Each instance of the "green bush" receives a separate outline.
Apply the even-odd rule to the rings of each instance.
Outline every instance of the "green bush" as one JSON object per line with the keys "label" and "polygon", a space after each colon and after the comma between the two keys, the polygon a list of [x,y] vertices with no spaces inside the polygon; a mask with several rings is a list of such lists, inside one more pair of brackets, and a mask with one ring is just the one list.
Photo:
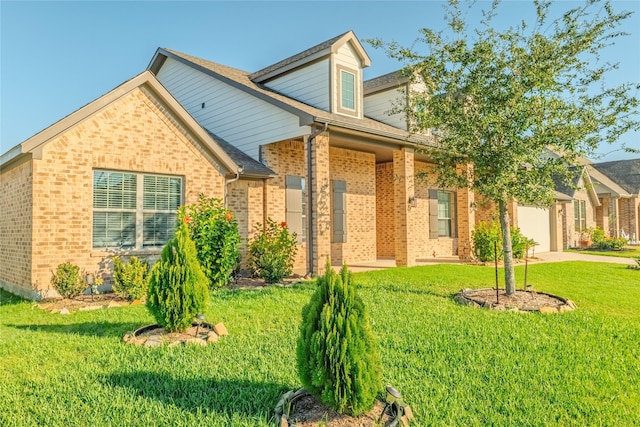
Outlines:
{"label": "green bush", "polygon": [[114,271],[113,277],[114,281],[113,290],[115,294],[130,301],[135,300],[139,300],[147,294],[148,286],[148,263],[134,256],[132,256],[127,264],[119,257],[113,257]]}
{"label": "green bush", "polygon": [[240,237],[237,222],[230,211],[224,208],[222,200],[213,198],[207,198],[202,194],[200,194],[198,203],[185,206],[180,212],[180,220],[188,223],[190,235],[196,246],[198,260],[212,288],[219,288],[228,284],[234,271],[239,263],[239,249]]}
{"label": "green bush", "polygon": [[58,265],[55,273],[52,272],[52,276],[50,282],[54,289],[64,298],[73,298],[81,294],[87,287],[83,280],[81,270],[80,272],[80,267],[69,262],[66,262]]}
{"label": "green bush", "polygon": [[475,229],[472,232],[472,237],[474,252],[477,259],[483,262],[494,261],[495,259],[495,255],[494,248],[497,247],[498,259],[501,259],[502,255],[502,249],[500,225],[496,222],[486,223],[488,222],[480,222],[475,225]]}
{"label": "green bush", "polygon": [[356,286],[352,280],[351,274],[345,265],[338,276],[327,262],[325,276],[318,278],[318,287],[308,303],[302,310],[302,321],[297,346],[297,366],[300,380],[308,391],[339,412],[357,415],[372,409],[377,392],[381,389],[382,375],[381,363],[376,343],[363,302],[356,293]]}
{"label": "green bush", "polygon": [[278,224],[271,219],[267,219],[266,225],[256,224],[258,231],[257,236],[249,242],[248,267],[252,275],[264,279],[266,283],[277,283],[292,273],[295,254],[297,250],[296,241],[296,233],[290,233],[287,228],[285,222]]}
{"label": "green bush", "polygon": [[158,324],[170,332],[186,330],[191,324],[196,314],[204,312],[209,297],[207,283],[207,279],[198,262],[195,245],[189,236],[189,231],[186,223],[182,222],[177,229],[174,237],[164,247],[161,254],[161,258],[153,267],[150,274],[148,295],[146,305],[156,320]]}
{"label": "green bush", "polygon": [[[496,243],[498,260],[503,259],[504,254],[502,244],[502,235],[501,228],[498,222],[478,222],[472,232],[472,237],[474,252],[477,259],[483,262],[495,261],[494,242]],[[515,227],[510,227],[513,258],[520,259],[524,258],[527,247],[531,248],[534,241],[528,238],[522,234],[519,228]]]}
{"label": "green bush", "polygon": [[606,237],[604,231],[600,227],[596,226],[592,233],[592,247],[603,250],[619,250],[623,248],[627,241],[623,238]]}

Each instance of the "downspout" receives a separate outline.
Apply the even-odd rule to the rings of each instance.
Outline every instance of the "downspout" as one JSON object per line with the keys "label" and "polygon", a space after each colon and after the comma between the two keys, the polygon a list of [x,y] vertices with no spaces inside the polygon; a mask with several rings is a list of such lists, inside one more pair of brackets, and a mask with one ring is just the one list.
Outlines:
{"label": "downspout", "polygon": [[307,218],[308,222],[307,229],[307,254],[308,274],[309,276],[313,275],[313,258],[314,250],[313,227],[313,200],[312,181],[313,179],[312,144],[315,138],[320,134],[325,132],[328,128],[328,123],[324,123],[322,130],[316,130],[312,132],[307,139],[307,177],[308,181],[307,186],[307,195],[308,199],[307,208]]}
{"label": "downspout", "polygon": [[228,190],[228,185],[238,180],[240,176],[240,175],[243,171],[244,170],[243,165],[238,165],[238,168],[235,174],[235,177],[231,178],[232,179],[225,180],[223,192],[223,204],[225,209],[228,209],[228,202],[227,198]]}

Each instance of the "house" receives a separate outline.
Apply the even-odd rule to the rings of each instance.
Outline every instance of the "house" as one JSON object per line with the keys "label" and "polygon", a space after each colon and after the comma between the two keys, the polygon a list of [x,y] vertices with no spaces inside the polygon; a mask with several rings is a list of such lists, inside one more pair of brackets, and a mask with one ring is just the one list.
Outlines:
{"label": "house", "polygon": [[256,72],[247,72],[167,49],[157,49],[147,70],[1,155],[1,204],[3,214],[0,220],[0,287],[34,299],[48,295],[50,276],[58,264],[70,260],[87,272],[102,274],[109,280],[113,255],[132,256],[154,259],[172,232],[178,205],[195,202],[200,193],[222,199],[235,214],[243,241],[251,237],[256,225],[266,220],[285,221],[298,237],[299,248],[295,266],[299,271],[317,274],[327,259],[334,264],[374,261],[379,258],[393,258],[398,266],[415,265],[416,259],[469,254],[471,230],[474,226],[474,195],[466,190],[435,187],[431,160],[415,149],[421,144],[430,144],[430,135],[410,135],[405,117],[386,114],[395,102],[402,103],[410,84],[397,73],[363,82],[363,69],[370,65],[370,59],[353,32],[349,31]]}
{"label": "house", "polygon": [[598,225],[609,233],[613,237],[626,237],[636,244],[640,238],[640,158],[633,159],[595,163],[591,165],[593,172],[601,175],[604,179],[616,183],[615,189],[609,188],[598,188],[598,195],[608,196],[607,203],[603,203],[602,211],[597,211]]}

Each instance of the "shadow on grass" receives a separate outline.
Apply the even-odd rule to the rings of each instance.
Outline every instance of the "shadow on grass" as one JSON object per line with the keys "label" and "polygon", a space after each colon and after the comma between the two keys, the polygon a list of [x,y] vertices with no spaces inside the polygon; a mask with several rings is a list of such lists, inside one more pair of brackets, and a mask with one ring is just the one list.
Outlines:
{"label": "shadow on grass", "polygon": [[0,306],[20,304],[21,303],[28,301],[28,300],[10,293],[1,289],[0,290]]}
{"label": "shadow on grass", "polygon": [[139,323],[87,322],[82,323],[62,324],[5,324],[4,326],[27,331],[51,333],[61,333],[85,336],[106,337],[122,337],[126,333],[134,330],[144,325]]}
{"label": "shadow on grass", "polygon": [[226,380],[220,381],[204,378],[175,378],[167,373],[162,373],[146,371],[115,373],[105,376],[100,380],[106,385],[116,388],[125,388],[142,397],[156,400],[192,413],[202,412],[206,414],[211,412],[227,414],[230,418],[234,415],[256,417],[270,418],[278,398],[288,388],[284,385],[272,383],[264,383],[236,380]]}

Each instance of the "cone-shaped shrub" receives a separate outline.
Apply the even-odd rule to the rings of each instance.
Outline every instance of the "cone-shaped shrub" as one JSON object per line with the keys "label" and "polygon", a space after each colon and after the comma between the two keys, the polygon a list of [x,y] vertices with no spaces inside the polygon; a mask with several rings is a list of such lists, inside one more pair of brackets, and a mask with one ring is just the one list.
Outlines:
{"label": "cone-shaped shrub", "polygon": [[195,246],[189,235],[189,231],[186,223],[182,222],[176,231],[174,238],[169,241],[162,250],[161,258],[153,267],[150,274],[147,301],[147,306],[159,325],[164,327],[168,331],[184,331],[190,326],[196,314],[204,312],[208,298],[208,281],[199,264],[197,259]]}
{"label": "cone-shaped shrub", "polygon": [[381,364],[374,335],[371,330],[364,304],[355,291],[355,285],[352,281],[351,274],[345,265],[338,276],[327,262],[325,276],[318,278],[318,288],[307,305],[303,308],[303,316],[297,348],[297,365],[300,378],[306,389],[339,412],[357,415],[371,409],[382,383]]}

